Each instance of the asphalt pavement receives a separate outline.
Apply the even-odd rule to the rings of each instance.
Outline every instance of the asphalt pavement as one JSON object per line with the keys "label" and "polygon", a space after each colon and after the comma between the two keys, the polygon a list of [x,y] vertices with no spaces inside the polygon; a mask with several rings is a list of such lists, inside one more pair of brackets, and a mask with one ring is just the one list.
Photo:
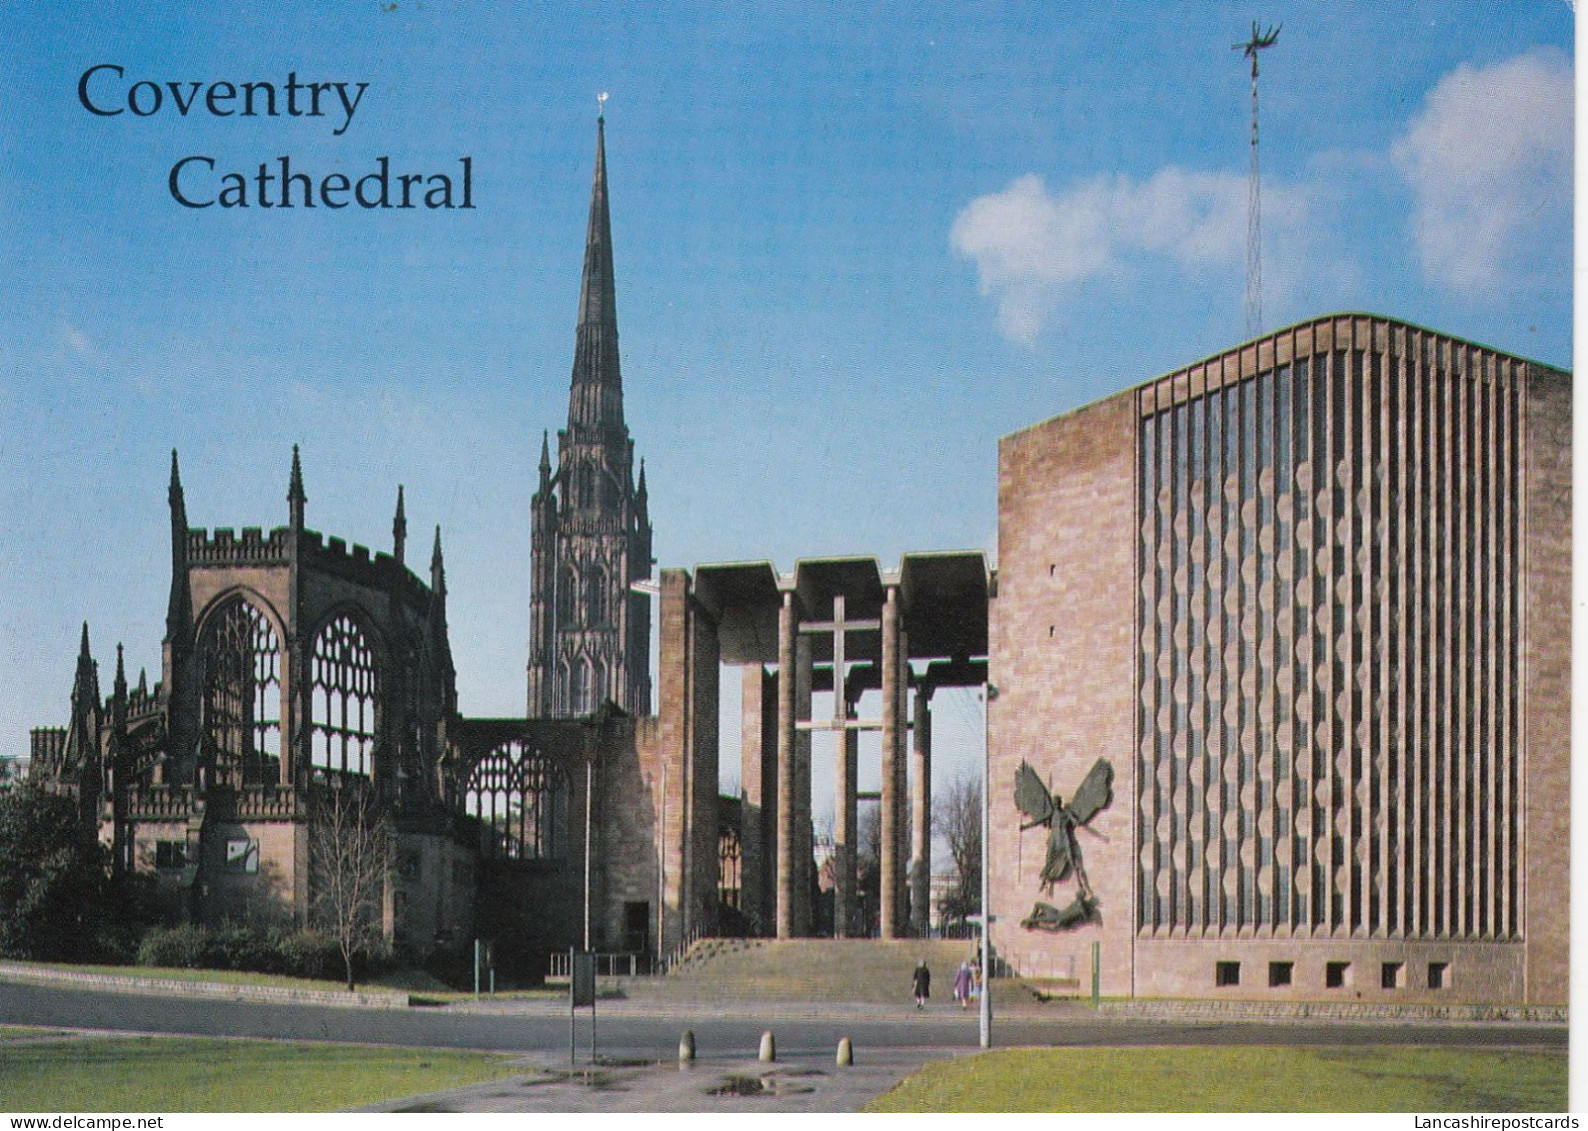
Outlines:
{"label": "asphalt pavement", "polygon": [[[302,1040],[498,1051],[523,1056],[526,1073],[517,1079],[383,1106],[383,1110],[546,1111],[852,1110],[925,1062],[977,1050],[977,1017],[946,1003],[918,1012],[906,1004],[892,1006],[654,1003],[611,1001],[598,1003],[594,1017],[596,1054],[606,1063],[580,1077],[568,1078],[569,1012],[555,1001],[502,1000],[403,1010],[379,1010],[168,998],[0,983],[0,1023],[119,1032]],[[1194,1022],[1104,1018],[1082,1003],[1060,1003],[993,1019],[995,1046],[1404,1045],[1565,1049],[1567,1026],[1519,1023],[1293,1021],[1289,1020]],[[676,1055],[683,1030],[693,1031],[698,1058],[694,1069],[680,1072]],[[763,1031],[773,1030],[779,1053],[778,1066],[759,1065],[755,1058]],[[589,1064],[591,1015],[581,1010],[576,1029],[580,1063]],[[842,1036],[854,1043],[855,1068],[837,1069],[834,1053]],[[744,1094],[710,1094],[725,1083]]]}

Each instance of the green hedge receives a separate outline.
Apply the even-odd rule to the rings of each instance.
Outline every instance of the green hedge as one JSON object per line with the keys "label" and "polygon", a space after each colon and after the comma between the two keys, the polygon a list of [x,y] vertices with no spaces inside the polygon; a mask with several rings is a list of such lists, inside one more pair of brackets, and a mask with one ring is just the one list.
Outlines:
{"label": "green hedge", "polygon": [[146,966],[247,971],[312,978],[340,976],[341,961],[335,940],[311,931],[262,930],[244,925],[207,926],[184,924],[170,927],[155,927],[145,933],[138,947],[137,964]]}

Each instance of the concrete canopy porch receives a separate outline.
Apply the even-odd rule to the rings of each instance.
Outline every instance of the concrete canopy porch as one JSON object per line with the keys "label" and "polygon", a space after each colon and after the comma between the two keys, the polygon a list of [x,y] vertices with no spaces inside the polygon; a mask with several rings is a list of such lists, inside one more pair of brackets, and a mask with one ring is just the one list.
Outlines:
{"label": "concrete canopy porch", "polygon": [[[834,810],[835,934],[849,935],[854,910],[860,732],[878,732],[881,742],[881,933],[886,939],[926,933],[930,868],[931,695],[940,686],[980,686],[986,679],[988,604],[995,581],[982,552],[906,553],[896,569],[884,570],[870,557],[803,559],[786,575],[766,561],[706,565],[662,573],[661,718],[665,758],[683,767],[673,823],[664,821],[663,840],[670,873],[693,890],[675,893],[704,927],[716,895],[716,824],[706,806],[715,806],[719,727],[717,689],[722,664],[741,670],[742,905],[779,938],[812,934],[811,734],[820,730],[835,734]],[[868,691],[880,692],[880,710],[872,717],[858,717],[861,698]],[[813,696],[831,692],[831,710],[813,718]]]}

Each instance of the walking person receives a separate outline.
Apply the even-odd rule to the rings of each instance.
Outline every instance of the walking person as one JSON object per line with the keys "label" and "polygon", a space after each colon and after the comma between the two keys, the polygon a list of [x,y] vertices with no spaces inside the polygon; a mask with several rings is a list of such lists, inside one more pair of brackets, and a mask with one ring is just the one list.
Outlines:
{"label": "walking person", "polygon": [[912,978],[912,988],[918,1010],[922,1010],[930,995],[930,972],[925,959],[922,958],[915,969]]}
{"label": "walking person", "polygon": [[970,964],[966,961],[962,961],[956,973],[953,983],[953,994],[956,1002],[960,1004],[962,1009],[967,1009],[969,1005],[972,978]]}

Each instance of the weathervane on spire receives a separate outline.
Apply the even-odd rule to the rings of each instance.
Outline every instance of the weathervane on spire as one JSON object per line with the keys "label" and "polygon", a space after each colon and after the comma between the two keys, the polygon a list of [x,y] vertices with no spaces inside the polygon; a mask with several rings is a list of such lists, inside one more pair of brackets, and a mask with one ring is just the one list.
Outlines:
{"label": "weathervane on spire", "polygon": [[599,93],[597,97],[598,103],[598,120],[604,120],[604,105],[610,95],[604,91]]}

